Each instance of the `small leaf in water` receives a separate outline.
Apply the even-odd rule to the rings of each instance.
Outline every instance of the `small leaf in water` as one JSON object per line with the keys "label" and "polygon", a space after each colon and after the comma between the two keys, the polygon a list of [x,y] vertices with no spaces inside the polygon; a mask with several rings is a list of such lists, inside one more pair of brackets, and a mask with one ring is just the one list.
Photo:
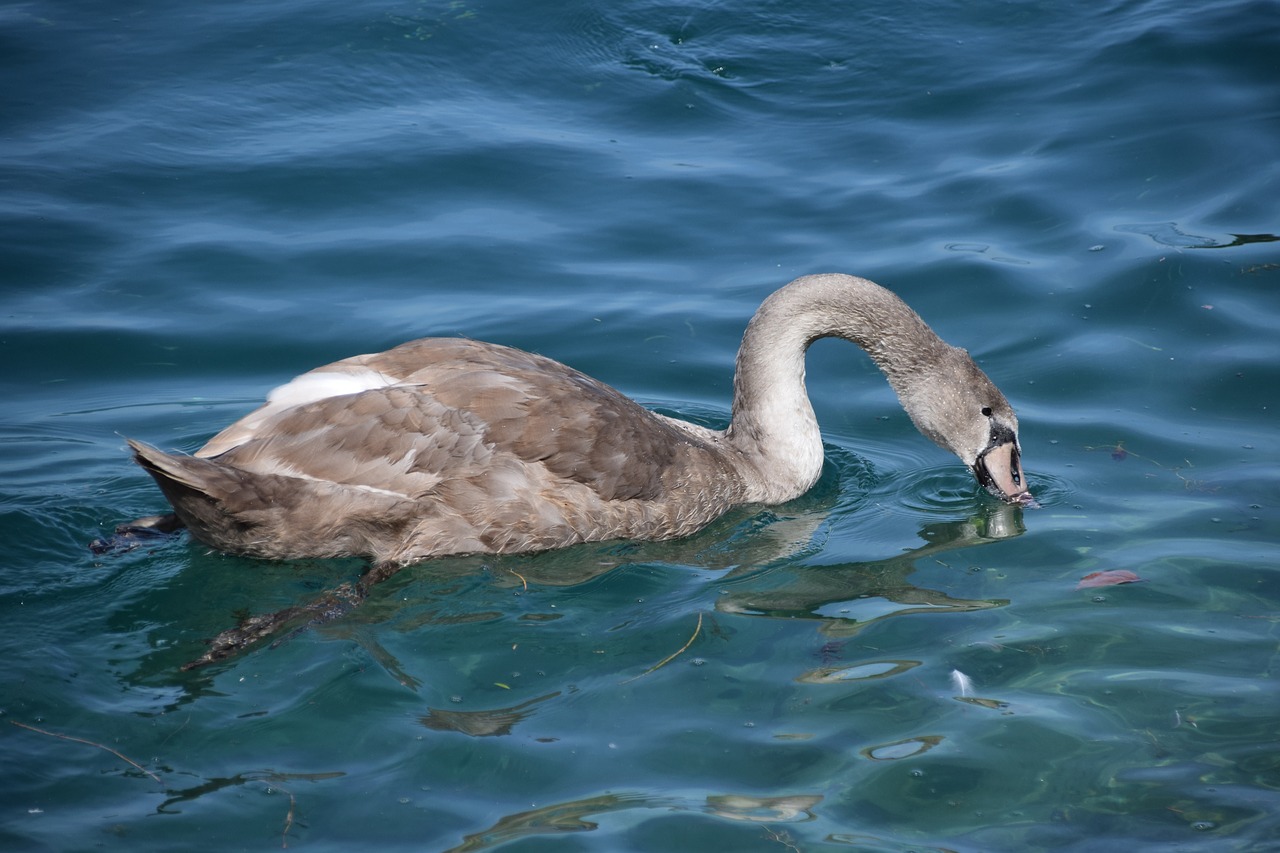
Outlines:
{"label": "small leaf in water", "polygon": [[1108,570],[1091,573],[1083,577],[1077,585],[1076,589],[1082,589],[1138,582],[1143,580],[1139,575],[1127,570]]}

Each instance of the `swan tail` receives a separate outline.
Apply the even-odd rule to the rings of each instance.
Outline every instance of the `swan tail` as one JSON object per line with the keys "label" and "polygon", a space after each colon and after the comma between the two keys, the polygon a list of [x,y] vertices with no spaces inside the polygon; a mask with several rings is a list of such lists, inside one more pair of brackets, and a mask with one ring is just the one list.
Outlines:
{"label": "swan tail", "polygon": [[203,516],[208,514],[209,507],[216,507],[219,513],[225,513],[237,504],[246,502],[246,490],[256,496],[263,490],[260,476],[202,458],[166,452],[134,440],[128,440],[136,462],[151,475],[173,507],[178,517],[192,527],[189,516]]}
{"label": "swan tail", "polygon": [[171,505],[178,519],[196,539],[226,553],[270,559],[323,558],[359,554],[382,561],[412,528],[415,505],[402,496],[374,494],[337,483],[324,483],[278,474],[249,471],[212,459],[164,452],[140,442],[128,440],[136,462],[151,475]]}
{"label": "swan tail", "polygon": [[168,453],[134,440],[127,440],[136,462],[151,475],[173,508],[175,515],[199,540],[223,550],[242,553],[244,548],[236,546],[253,537],[253,528],[261,526],[236,509],[250,504],[262,491],[263,484],[257,475],[197,457]]}

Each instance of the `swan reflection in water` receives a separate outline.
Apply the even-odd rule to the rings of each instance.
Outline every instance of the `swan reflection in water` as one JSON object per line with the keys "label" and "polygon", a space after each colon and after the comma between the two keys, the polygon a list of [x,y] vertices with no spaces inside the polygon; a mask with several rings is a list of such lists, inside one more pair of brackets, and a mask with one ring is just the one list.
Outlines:
{"label": "swan reflection in water", "polygon": [[1021,506],[992,505],[971,518],[926,523],[918,532],[927,544],[886,559],[817,566],[789,563],[779,565],[762,574],[750,586],[736,587],[716,600],[716,610],[723,612],[779,617],[821,619],[823,633],[843,637],[852,636],[872,623],[896,615],[927,612],[964,612],[1006,605],[1005,599],[957,599],[941,591],[921,588],[906,581],[920,559],[989,541],[1015,537],[1025,532]]}

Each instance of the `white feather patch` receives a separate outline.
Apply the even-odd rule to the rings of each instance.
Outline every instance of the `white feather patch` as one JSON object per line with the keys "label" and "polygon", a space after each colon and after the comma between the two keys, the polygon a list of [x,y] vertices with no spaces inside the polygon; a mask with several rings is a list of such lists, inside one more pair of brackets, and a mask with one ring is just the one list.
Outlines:
{"label": "white feather patch", "polygon": [[965,674],[959,670],[953,669],[950,674],[954,689],[958,692],[961,697],[969,697],[973,695],[974,689],[972,680]]}
{"label": "white feather patch", "polygon": [[401,383],[395,377],[367,368],[359,368],[339,371],[313,371],[302,375],[270,392],[267,402],[274,408],[288,408],[331,398],[359,393],[368,390],[393,386]]}

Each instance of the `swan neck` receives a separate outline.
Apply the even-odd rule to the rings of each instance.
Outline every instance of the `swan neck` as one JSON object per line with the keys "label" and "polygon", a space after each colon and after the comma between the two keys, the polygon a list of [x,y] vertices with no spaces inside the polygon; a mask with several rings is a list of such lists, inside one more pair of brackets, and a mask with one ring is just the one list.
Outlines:
{"label": "swan neck", "polygon": [[891,292],[867,280],[851,276],[831,274],[802,277],[767,298],[748,325],[737,358],[732,419],[726,437],[752,470],[745,478],[755,501],[774,503],[796,498],[813,486],[822,471],[823,455],[821,436],[805,384],[805,352],[816,339],[837,336],[853,342],[869,354],[901,398],[922,365],[937,357],[938,348],[949,349],[907,305]]}

